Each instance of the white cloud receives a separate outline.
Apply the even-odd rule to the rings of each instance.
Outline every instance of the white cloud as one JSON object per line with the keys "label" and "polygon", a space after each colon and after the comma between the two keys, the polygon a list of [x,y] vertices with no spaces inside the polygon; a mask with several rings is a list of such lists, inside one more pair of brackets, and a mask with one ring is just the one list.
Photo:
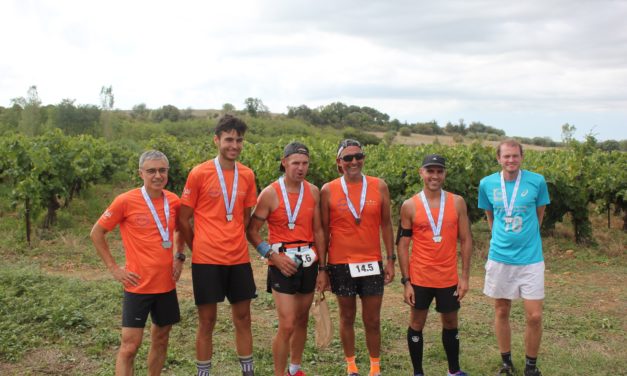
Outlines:
{"label": "white cloud", "polygon": [[152,108],[171,103],[182,108],[217,108],[227,101],[240,108],[246,96],[260,97],[273,111],[282,112],[289,105],[307,104],[312,107],[336,101],[375,107],[403,121],[479,121],[507,130],[508,134],[558,137],[561,124],[568,122],[582,129],[596,128],[600,138],[627,138],[627,28],[623,27],[627,12],[627,3],[618,1],[529,1],[507,4],[500,1],[442,1],[438,2],[345,0],[289,1],[272,0],[216,2],[186,1],[113,1],[97,3],[80,1],[7,1],[0,7],[0,33],[4,52],[0,64],[0,105],[8,105],[13,97],[24,95],[29,86],[35,84],[44,103],[57,103],[64,98],[76,98],[78,103],[97,103],[101,85],[113,85],[117,108],[129,108],[142,101]]}

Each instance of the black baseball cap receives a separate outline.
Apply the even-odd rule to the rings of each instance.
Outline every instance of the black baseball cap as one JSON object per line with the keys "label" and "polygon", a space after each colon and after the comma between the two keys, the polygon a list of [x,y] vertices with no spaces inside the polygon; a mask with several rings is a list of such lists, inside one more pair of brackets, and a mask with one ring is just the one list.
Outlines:
{"label": "black baseball cap", "polygon": [[[282,158],[286,158],[291,155],[294,154],[302,154],[308,156],[309,156],[309,149],[303,144],[299,142],[292,142],[285,146]],[[279,170],[283,172],[285,171],[285,169],[282,164],[283,163],[280,163]]]}
{"label": "black baseball cap", "polygon": [[424,157],[421,167],[422,168],[430,166],[438,166],[444,168],[446,168],[446,159],[443,157],[437,154],[431,154]]}

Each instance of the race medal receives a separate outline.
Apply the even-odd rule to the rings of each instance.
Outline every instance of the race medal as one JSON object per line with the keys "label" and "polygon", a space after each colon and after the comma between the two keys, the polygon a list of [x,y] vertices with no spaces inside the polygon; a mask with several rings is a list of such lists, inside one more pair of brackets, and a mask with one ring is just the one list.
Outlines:
{"label": "race medal", "polygon": [[369,276],[373,275],[377,275],[381,274],[378,261],[370,261],[372,262],[354,263],[350,263],[348,264],[351,276],[353,278]]}
{"label": "race medal", "polygon": [[284,177],[282,175],[278,180],[281,190],[283,200],[288,221],[288,226],[289,230],[295,230],[295,223],[303,200],[304,192],[304,184],[301,180],[299,191],[299,194],[296,205],[293,212],[292,212],[287,191],[284,181]]}
{"label": "race medal", "polygon": [[514,186],[511,199],[508,205],[507,195],[504,177],[502,171],[500,174],[501,191],[502,195],[503,205],[505,211],[505,215],[504,219],[505,223],[509,224],[513,224],[513,211],[517,193],[521,182],[522,170],[519,170]]}
{"label": "race medal", "polygon": [[445,208],[445,192],[441,189],[440,196],[440,203],[437,226],[432,215],[430,207],[423,190],[420,192],[420,196],[432,231],[434,236],[432,238],[435,243],[441,243],[442,239],[441,233]]}
{"label": "race medal", "polygon": [[172,243],[169,238],[169,233],[168,226],[170,218],[169,202],[168,201],[166,195],[162,192],[164,204],[164,211],[166,222],[165,229],[160,220],[157,212],[146,190],[145,186],[142,186],[141,191],[143,197],[148,207],[157,226],[159,232],[162,239],[162,247],[166,249],[172,248]]}
{"label": "race medal", "polygon": [[345,195],[348,208],[354,218],[357,225],[360,225],[361,221],[361,216],[365,203],[366,196],[367,190],[367,181],[365,175],[362,174],[362,188],[360,198],[360,202],[359,213],[357,213],[355,208],[352,203],[349,196],[347,186],[343,175],[340,180],[343,191]]}
{"label": "race medal", "polygon": [[234,167],[234,176],[232,188],[230,202],[228,196],[225,181],[221,166],[219,162],[219,158],[217,156],[214,160],[215,166],[222,192],[226,213],[226,220],[230,223],[233,219],[233,210],[237,194],[238,180],[238,171],[237,162],[235,162]]}

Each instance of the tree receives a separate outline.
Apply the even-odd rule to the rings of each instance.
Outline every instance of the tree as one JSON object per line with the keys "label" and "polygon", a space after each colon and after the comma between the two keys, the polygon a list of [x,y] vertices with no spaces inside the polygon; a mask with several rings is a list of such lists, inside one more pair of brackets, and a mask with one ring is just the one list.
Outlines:
{"label": "tree", "polygon": [[255,117],[262,116],[268,114],[269,110],[267,106],[263,103],[261,99],[249,97],[245,101],[244,103],[246,111],[250,116]]}
{"label": "tree", "polygon": [[575,140],[574,139],[574,135],[576,131],[576,127],[567,123],[566,123],[562,125],[561,130],[561,138],[564,143],[570,143]]}
{"label": "tree", "polygon": [[130,114],[133,119],[142,120],[146,120],[149,118],[150,114],[150,109],[148,109],[145,103],[141,103],[134,106],[133,107]]}
{"label": "tree", "polygon": [[152,117],[153,121],[160,122],[167,120],[174,122],[178,121],[181,117],[181,112],[176,106],[172,105],[166,105],[152,112]]}
{"label": "tree", "polygon": [[19,131],[26,135],[33,136],[40,134],[42,126],[41,101],[38,94],[37,87],[34,85],[28,89],[26,98],[20,97],[12,99],[12,103],[21,107],[23,111],[22,111],[18,126]]}
{"label": "tree", "polygon": [[111,110],[113,109],[114,103],[114,96],[112,90],[112,86],[102,86],[100,93],[101,106],[102,110],[101,117],[101,121],[103,134],[106,139],[111,140],[113,139],[113,131]]}
{"label": "tree", "polygon": [[232,113],[236,111],[236,109],[234,105],[230,103],[224,103],[222,106],[222,111],[224,114],[228,114]]}

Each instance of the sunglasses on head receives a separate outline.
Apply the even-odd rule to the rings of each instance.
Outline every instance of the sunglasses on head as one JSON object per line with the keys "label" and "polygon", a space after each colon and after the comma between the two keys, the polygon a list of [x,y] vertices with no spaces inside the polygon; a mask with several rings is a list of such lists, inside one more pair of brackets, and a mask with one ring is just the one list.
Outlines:
{"label": "sunglasses on head", "polygon": [[355,153],[357,154],[346,155],[340,158],[345,162],[352,162],[354,158],[355,159],[359,161],[364,159],[365,158],[365,154],[363,153]]}

